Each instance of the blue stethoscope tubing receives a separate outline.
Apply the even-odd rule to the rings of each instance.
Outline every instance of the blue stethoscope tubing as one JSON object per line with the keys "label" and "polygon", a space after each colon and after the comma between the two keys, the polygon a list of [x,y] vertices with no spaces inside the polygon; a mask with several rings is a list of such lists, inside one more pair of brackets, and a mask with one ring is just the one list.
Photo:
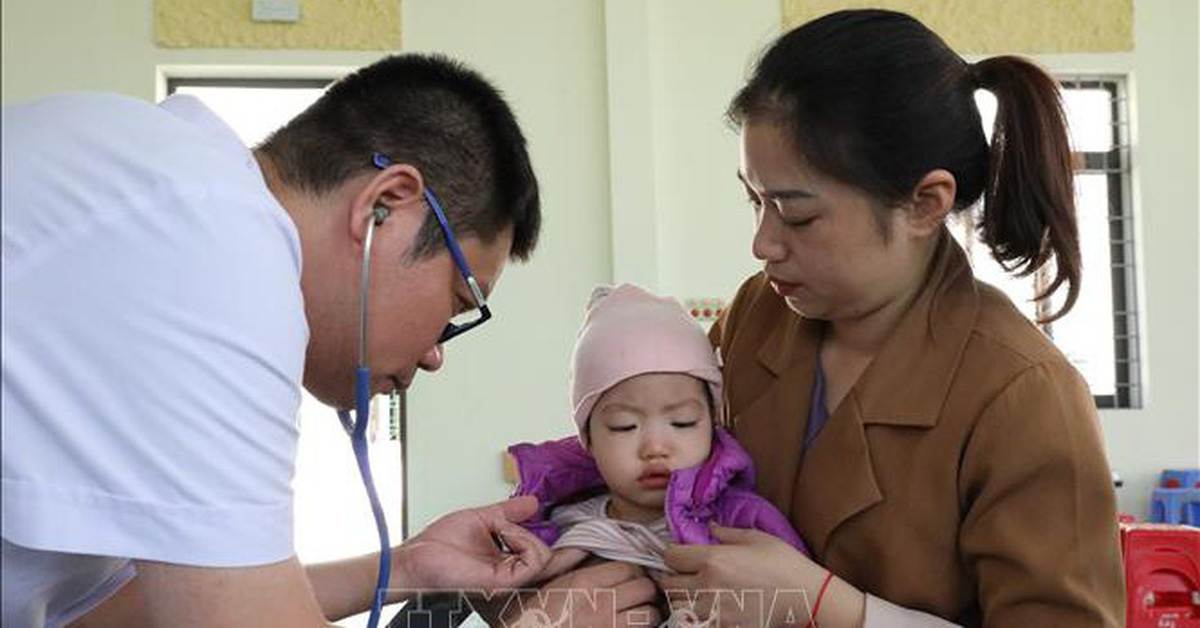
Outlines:
{"label": "blue stethoscope tubing", "polygon": [[376,590],[368,622],[368,628],[377,628],[390,579],[391,561],[391,547],[386,519],[374,483],[368,454],[366,434],[370,416],[371,386],[371,372],[367,362],[368,295],[370,256],[375,227],[383,222],[387,215],[387,210],[377,206],[368,223],[360,275],[360,319],[358,364],[355,370],[355,409],[353,419],[348,411],[342,410],[338,411],[339,418],[349,435],[359,471],[370,502],[380,541],[380,554]]}

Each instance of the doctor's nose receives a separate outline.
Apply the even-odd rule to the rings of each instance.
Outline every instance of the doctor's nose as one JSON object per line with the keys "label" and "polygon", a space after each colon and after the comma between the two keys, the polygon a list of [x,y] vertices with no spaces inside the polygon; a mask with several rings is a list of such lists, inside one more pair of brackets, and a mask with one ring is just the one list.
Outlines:
{"label": "doctor's nose", "polygon": [[444,362],[444,354],[442,344],[435,344],[424,354],[418,362],[418,367],[425,371],[433,372],[441,368]]}

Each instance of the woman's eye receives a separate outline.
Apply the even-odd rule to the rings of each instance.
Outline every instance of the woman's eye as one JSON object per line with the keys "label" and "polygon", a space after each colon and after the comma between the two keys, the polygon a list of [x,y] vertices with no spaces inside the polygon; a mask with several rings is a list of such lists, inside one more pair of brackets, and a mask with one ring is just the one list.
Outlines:
{"label": "woman's eye", "polygon": [[790,227],[799,228],[807,226],[811,224],[817,217],[809,217],[803,219],[786,221],[785,224]]}

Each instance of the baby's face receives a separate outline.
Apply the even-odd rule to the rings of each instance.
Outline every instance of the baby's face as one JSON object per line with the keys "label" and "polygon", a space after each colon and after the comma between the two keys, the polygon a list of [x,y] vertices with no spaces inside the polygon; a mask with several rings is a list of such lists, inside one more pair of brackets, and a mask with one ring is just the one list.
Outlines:
{"label": "baby's face", "polygon": [[661,517],[669,473],[674,470],[696,466],[708,457],[713,436],[713,423],[705,383],[691,376],[677,373],[650,373],[629,378],[606,391],[595,404],[589,423],[589,448],[612,495],[610,516],[631,521],[647,522]]}

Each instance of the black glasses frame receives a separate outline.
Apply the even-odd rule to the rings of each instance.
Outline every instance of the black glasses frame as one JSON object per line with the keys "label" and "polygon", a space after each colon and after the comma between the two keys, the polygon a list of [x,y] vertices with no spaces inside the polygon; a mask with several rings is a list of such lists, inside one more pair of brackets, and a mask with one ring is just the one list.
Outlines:
{"label": "black glasses frame", "polygon": [[[424,188],[423,196],[436,218],[442,231],[448,248],[460,272],[470,291],[480,316],[463,324],[447,323],[437,342],[443,344],[491,319],[492,314],[481,289],[469,266],[439,201],[427,184]],[[373,153],[372,164],[379,169],[384,169],[392,165],[391,159],[380,153]]]}

